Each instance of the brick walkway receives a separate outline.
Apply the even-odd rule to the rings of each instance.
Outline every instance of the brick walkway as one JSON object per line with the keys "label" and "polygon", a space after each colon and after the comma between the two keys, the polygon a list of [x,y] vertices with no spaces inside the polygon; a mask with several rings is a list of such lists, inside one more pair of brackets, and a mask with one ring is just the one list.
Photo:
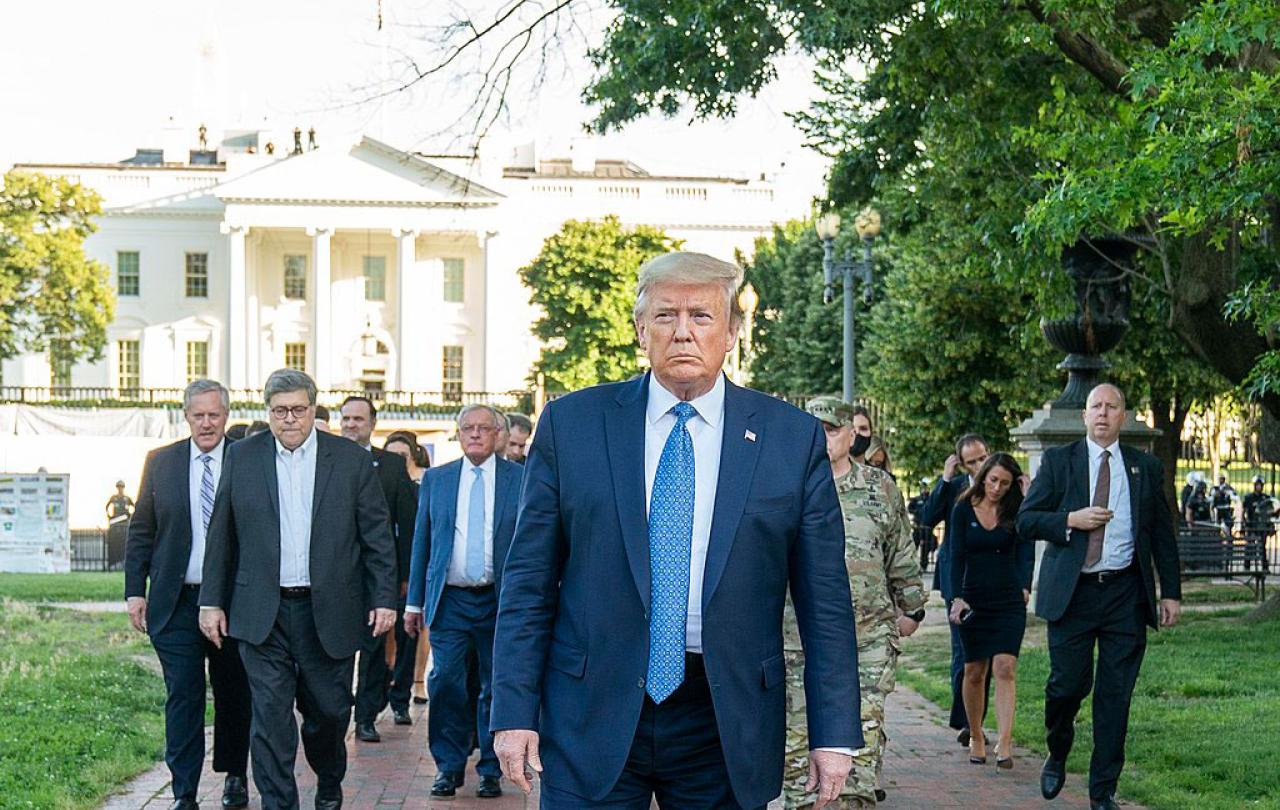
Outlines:
{"label": "brick walkway", "polygon": [[[1040,797],[1038,783],[1040,760],[1019,749],[1013,771],[997,771],[993,764],[974,766],[967,762],[967,750],[954,742],[954,733],[935,722],[941,711],[901,684],[890,699],[887,714],[891,741],[885,763],[885,785],[890,797],[881,807],[897,809],[978,807],[989,808],[1088,808],[1083,776],[1070,774],[1066,791],[1050,806]],[[413,706],[411,712],[416,723],[411,727],[396,727],[385,713],[378,724],[384,741],[377,744],[361,743],[348,736],[349,765],[344,787],[346,809],[449,807],[453,810],[537,808],[536,793],[529,802],[506,784],[507,793],[499,800],[479,800],[474,795],[477,779],[472,769],[456,799],[432,801],[428,796],[435,769],[426,751],[426,706]],[[129,784],[103,806],[104,810],[166,809],[171,803],[166,768],[161,764]],[[220,807],[222,779],[206,768],[200,800],[206,810]],[[299,774],[303,807],[311,807],[315,779],[300,757]],[[252,808],[261,807],[251,786]]]}

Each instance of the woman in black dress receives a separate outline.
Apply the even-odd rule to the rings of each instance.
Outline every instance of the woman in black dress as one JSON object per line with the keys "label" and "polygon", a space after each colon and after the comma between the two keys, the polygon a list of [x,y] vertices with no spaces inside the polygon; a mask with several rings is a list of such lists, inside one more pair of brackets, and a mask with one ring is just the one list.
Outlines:
{"label": "woman in black dress", "polygon": [[[987,668],[993,668],[998,736],[995,764],[1002,769],[1012,768],[1012,729],[1016,692],[1016,664],[1026,624],[1026,604],[1029,598],[1034,560],[1034,544],[1019,538],[1013,525],[1027,482],[1015,460],[1009,454],[995,453],[985,462],[969,488],[958,499],[950,518],[951,570],[953,592],[957,595],[951,606],[950,620],[958,625],[965,656],[963,698],[970,729],[979,729],[985,714]],[[985,765],[987,753],[985,735],[976,733],[970,736],[970,762]]]}

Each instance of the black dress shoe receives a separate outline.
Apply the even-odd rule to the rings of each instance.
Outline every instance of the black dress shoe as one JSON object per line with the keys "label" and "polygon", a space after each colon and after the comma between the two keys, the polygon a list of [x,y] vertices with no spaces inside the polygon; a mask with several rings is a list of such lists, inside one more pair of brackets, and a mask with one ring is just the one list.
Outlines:
{"label": "black dress shoe", "polygon": [[187,798],[176,799],[170,809],[171,810],[198,810],[199,806],[195,799]]}
{"label": "black dress shoe", "polygon": [[1061,791],[1065,782],[1065,761],[1061,761],[1048,757],[1045,761],[1041,771],[1040,782],[1042,795],[1046,800],[1055,798]]}
{"label": "black dress shoe", "polygon": [[428,697],[424,696],[420,696],[414,695],[412,700],[415,705],[424,705],[428,703]]}
{"label": "black dress shoe", "polygon": [[405,726],[412,725],[412,721],[407,708],[402,709],[393,709],[393,713],[395,725],[401,725]]}
{"label": "black dress shoe", "polygon": [[237,808],[246,808],[249,802],[249,798],[246,777],[242,775],[235,775],[229,774],[225,777],[224,790],[221,802],[222,807],[226,810],[233,810]]}
{"label": "black dress shoe", "polygon": [[887,797],[886,791],[882,788],[875,788],[874,791],[875,798],[877,802],[882,802],[886,801]]}
{"label": "black dress shoe", "polygon": [[1090,800],[1090,806],[1091,810],[1120,810],[1120,806],[1115,800],[1113,796],[1107,796],[1100,800]]}
{"label": "black dress shoe", "polygon": [[358,740],[365,742],[381,742],[381,736],[372,722],[358,722],[356,725],[356,731],[355,735]]}
{"label": "black dress shoe", "polygon": [[439,772],[436,777],[431,788],[431,795],[438,797],[453,797],[456,793],[456,789],[463,784],[464,777],[462,773],[458,772]]}
{"label": "black dress shoe", "polygon": [[343,805],[343,798],[340,792],[338,794],[325,797],[316,796],[314,804],[315,810],[339,810]]}
{"label": "black dress shoe", "polygon": [[496,798],[501,796],[503,792],[500,786],[500,777],[496,776],[481,776],[477,792],[478,798]]}

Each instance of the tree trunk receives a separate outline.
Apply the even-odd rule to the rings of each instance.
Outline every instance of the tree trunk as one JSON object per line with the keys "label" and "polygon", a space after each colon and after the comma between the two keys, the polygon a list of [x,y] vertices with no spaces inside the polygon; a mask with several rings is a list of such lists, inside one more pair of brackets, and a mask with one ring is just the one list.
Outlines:
{"label": "tree trunk", "polygon": [[[1228,295],[1237,288],[1238,251],[1232,243],[1223,251],[1209,244],[1207,235],[1183,240],[1182,260],[1176,288],[1173,292],[1173,328],[1198,355],[1233,384],[1239,385],[1245,380],[1260,355],[1272,348],[1252,324],[1247,322],[1228,322],[1223,313]],[[1271,393],[1260,399],[1260,405],[1275,418],[1280,419],[1280,393]]]}
{"label": "tree trunk", "polygon": [[[1178,494],[1177,463],[1180,455],[1181,443],[1181,435],[1188,413],[1188,407],[1178,402],[1176,395],[1171,399],[1166,395],[1153,393],[1151,402],[1153,427],[1161,431],[1160,435],[1154,439],[1153,453],[1160,462],[1165,470],[1164,482],[1165,498],[1171,514],[1178,515]],[[1175,518],[1175,526],[1179,521]]]}

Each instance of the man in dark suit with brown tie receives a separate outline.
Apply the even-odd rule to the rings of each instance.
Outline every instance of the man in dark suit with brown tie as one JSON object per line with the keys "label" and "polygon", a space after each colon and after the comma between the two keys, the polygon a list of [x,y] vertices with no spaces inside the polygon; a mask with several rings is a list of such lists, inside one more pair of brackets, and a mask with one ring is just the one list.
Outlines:
{"label": "man in dark suit with brown tie", "polygon": [[[346,398],[340,408],[341,436],[351,440],[371,454],[388,510],[396,551],[396,563],[399,600],[398,611],[403,615],[416,513],[416,500],[403,458],[372,446],[371,441],[376,424],[377,410],[370,398],[354,395]],[[359,656],[358,677],[355,704],[356,738],[366,742],[378,742],[382,739],[374,724],[378,715],[387,704],[389,671],[386,662],[386,636],[368,637]],[[416,653],[416,638],[408,636],[397,621],[395,658],[397,672],[407,672]],[[390,696],[396,725],[412,725],[408,710],[408,689]]]}
{"label": "man in dark suit with brown tie", "polygon": [[147,454],[136,510],[130,523],[125,558],[125,595],[132,624],[137,630],[148,633],[161,664],[166,684],[165,731],[165,759],[171,774],[175,810],[195,809],[205,750],[204,720],[207,664],[214,702],[213,771],[225,773],[222,807],[245,807],[248,803],[246,776],[249,747],[250,711],[248,683],[235,641],[231,640],[218,649],[201,634],[198,622],[198,600],[205,553],[207,529],[228,443],[224,435],[229,405],[228,390],[213,380],[196,380],[184,391],[184,415],[192,436]]}
{"label": "man in dark suit with brown tie", "polygon": [[386,507],[370,455],[351,442],[314,429],[316,384],[302,372],[284,368],[269,375],[264,392],[271,429],[231,446],[212,512],[199,601],[201,630],[217,646],[228,636],[238,640],[251,689],[253,723],[251,744],[254,778],[265,808],[298,808],[298,792],[294,774],[298,731],[294,716],[295,700],[302,717],[301,733],[308,762],[317,774],[316,809],[333,810],[342,806],[341,783],[346,771],[345,733],[350,721],[354,657],[367,635],[383,635],[395,621],[396,590],[394,549]]}
{"label": "man in dark suit with brown tie", "polygon": [[[1041,773],[1041,789],[1046,800],[1056,797],[1065,782],[1065,761],[1073,743],[1075,717],[1084,698],[1093,687],[1093,749],[1089,778],[1090,804],[1094,810],[1116,809],[1114,795],[1123,763],[1130,702],[1146,646],[1146,627],[1173,626],[1180,615],[1179,561],[1171,514],[1164,496],[1162,465],[1154,456],[1117,442],[1127,416],[1123,392],[1107,383],[1091,390],[1084,413],[1087,438],[1047,451],[1016,520],[1020,535],[1047,543],[1041,564],[1035,612],[1047,621],[1051,671],[1046,688],[1046,725],[1049,754]],[[1154,573],[1161,580],[1158,605]],[[1097,646],[1096,675],[1092,663]]]}

